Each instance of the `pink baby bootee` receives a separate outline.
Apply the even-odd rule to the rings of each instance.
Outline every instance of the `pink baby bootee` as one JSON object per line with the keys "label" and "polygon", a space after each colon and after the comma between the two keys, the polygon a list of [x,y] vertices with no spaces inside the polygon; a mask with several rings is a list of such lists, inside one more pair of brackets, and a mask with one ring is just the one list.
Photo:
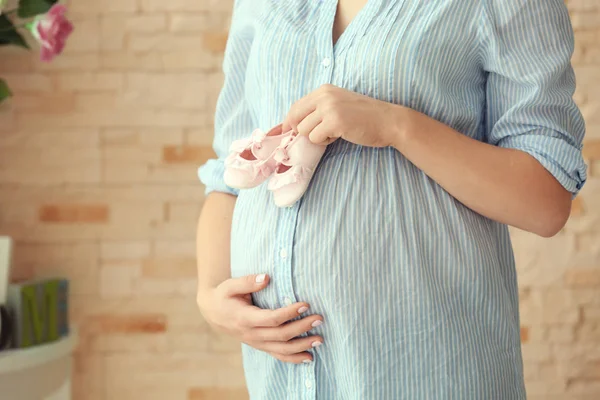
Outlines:
{"label": "pink baby bootee", "polygon": [[274,152],[280,144],[283,138],[292,134],[290,133],[282,134],[281,124],[266,133],[258,129],[253,132],[250,137],[234,141],[230,147],[230,153],[225,162],[225,172],[224,179],[226,184],[231,187],[239,189],[248,189],[258,186],[270,177],[276,167],[276,163],[273,158]]}
{"label": "pink baby bootee", "polygon": [[268,189],[273,193],[273,197],[276,205],[280,207],[289,207],[302,197],[308,187],[316,168],[322,157],[326,148],[325,146],[313,144],[307,136],[296,135],[292,135],[283,139],[280,146],[276,150],[274,156],[277,165],[268,184]]}
{"label": "pink baby bootee", "polygon": [[283,133],[281,124],[266,133],[258,129],[253,132],[250,137],[234,141],[230,147],[230,153],[225,162],[225,182],[228,186],[239,189],[248,189],[258,186],[270,178],[268,188],[272,193],[275,204],[279,207],[289,207],[296,203],[303,195],[307,189],[317,166],[325,151],[325,146],[313,144],[306,136],[300,136],[291,131]]}

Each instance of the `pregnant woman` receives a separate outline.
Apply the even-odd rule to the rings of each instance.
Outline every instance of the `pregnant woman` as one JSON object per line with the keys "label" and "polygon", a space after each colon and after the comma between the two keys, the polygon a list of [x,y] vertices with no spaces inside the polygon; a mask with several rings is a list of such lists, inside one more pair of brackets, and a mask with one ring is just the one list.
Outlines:
{"label": "pregnant woman", "polygon": [[[573,34],[564,0],[236,0],[224,65],[225,82],[217,105],[214,148],[218,157],[199,169],[208,194],[198,226],[198,306],[210,325],[243,341],[243,361],[251,400],[379,400],[414,399],[501,400],[525,399],[520,342],[517,279],[507,225],[549,238],[561,230],[569,215],[572,199],[586,181],[586,168],[580,155],[585,123],[572,99],[575,83],[571,62]],[[265,131],[279,124],[327,147],[304,198],[289,208],[275,207],[266,183],[256,188],[238,191],[226,186],[222,175],[230,144],[259,128]]]}

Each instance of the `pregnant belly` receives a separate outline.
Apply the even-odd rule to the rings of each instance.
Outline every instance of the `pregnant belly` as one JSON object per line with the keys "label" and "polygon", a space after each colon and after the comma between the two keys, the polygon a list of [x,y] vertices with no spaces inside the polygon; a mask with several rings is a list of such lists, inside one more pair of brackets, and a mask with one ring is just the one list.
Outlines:
{"label": "pregnant belly", "polygon": [[[472,285],[474,274],[492,272],[497,265],[482,266],[482,260],[491,258],[484,251],[494,251],[494,224],[464,207],[393,149],[371,149],[345,144],[327,152],[315,174],[310,187],[299,205],[288,210],[275,207],[265,185],[241,193],[236,204],[232,229],[231,256],[232,276],[240,276],[257,273],[269,273],[273,280],[267,289],[255,295],[257,306],[274,308],[283,304],[282,293],[292,290],[297,300],[319,303],[325,308],[337,308],[369,297],[375,289],[381,292],[382,299],[397,300],[399,296],[409,296],[418,290],[422,293],[439,291],[436,285],[450,289],[452,285]],[[455,272],[457,262],[461,263],[462,274],[457,280]]]}
{"label": "pregnant belly", "polygon": [[[376,382],[391,382],[399,379],[444,382],[453,388],[468,387],[470,382],[491,380],[501,376],[504,381],[521,379],[513,372],[520,362],[517,293],[507,229],[467,209],[392,149],[356,149],[351,152],[330,154],[323,160],[301,204],[291,209],[279,209],[275,207],[265,186],[241,193],[236,204],[232,229],[232,275],[237,276],[266,272],[273,278],[266,289],[253,295],[256,306],[272,309],[284,306],[288,297],[311,304],[310,313],[323,315],[325,323],[313,332],[324,336],[325,344],[319,351],[319,364],[334,376],[346,377],[350,391],[341,398],[348,398],[364,389],[362,383],[372,388]],[[468,366],[480,362],[476,357],[482,348],[494,361],[494,370],[473,369]]]}

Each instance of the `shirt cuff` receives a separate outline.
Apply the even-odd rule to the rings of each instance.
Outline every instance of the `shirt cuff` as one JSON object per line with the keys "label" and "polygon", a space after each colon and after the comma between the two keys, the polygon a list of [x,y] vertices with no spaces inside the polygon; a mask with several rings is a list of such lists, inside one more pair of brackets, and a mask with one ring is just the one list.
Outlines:
{"label": "shirt cuff", "polygon": [[214,191],[218,192],[227,193],[235,196],[239,196],[239,190],[230,187],[225,184],[224,177],[225,166],[223,160],[217,159],[212,159],[198,169],[198,176],[201,182],[206,186],[205,195],[207,195]]}
{"label": "shirt cuff", "polygon": [[523,151],[531,155],[547,169],[559,182],[564,188],[576,196],[584,185],[587,178],[587,167],[583,159],[581,149],[576,146],[569,143],[562,138],[556,136],[555,132],[537,132],[506,137],[499,142],[498,146],[505,148],[510,148]]}

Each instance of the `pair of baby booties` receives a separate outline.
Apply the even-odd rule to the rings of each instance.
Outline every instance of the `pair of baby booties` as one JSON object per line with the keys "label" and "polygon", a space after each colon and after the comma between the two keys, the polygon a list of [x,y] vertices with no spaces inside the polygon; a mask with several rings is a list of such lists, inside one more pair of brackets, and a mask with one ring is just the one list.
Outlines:
{"label": "pair of baby booties", "polygon": [[248,137],[233,142],[230,148],[230,153],[225,162],[225,172],[224,177],[226,185],[238,189],[247,189],[257,187],[268,179],[268,190],[272,193],[275,204],[279,207],[291,207],[302,197],[308,187],[317,166],[327,146],[313,144],[307,136],[300,135],[292,131],[283,132],[281,124],[267,132],[257,129]]}

